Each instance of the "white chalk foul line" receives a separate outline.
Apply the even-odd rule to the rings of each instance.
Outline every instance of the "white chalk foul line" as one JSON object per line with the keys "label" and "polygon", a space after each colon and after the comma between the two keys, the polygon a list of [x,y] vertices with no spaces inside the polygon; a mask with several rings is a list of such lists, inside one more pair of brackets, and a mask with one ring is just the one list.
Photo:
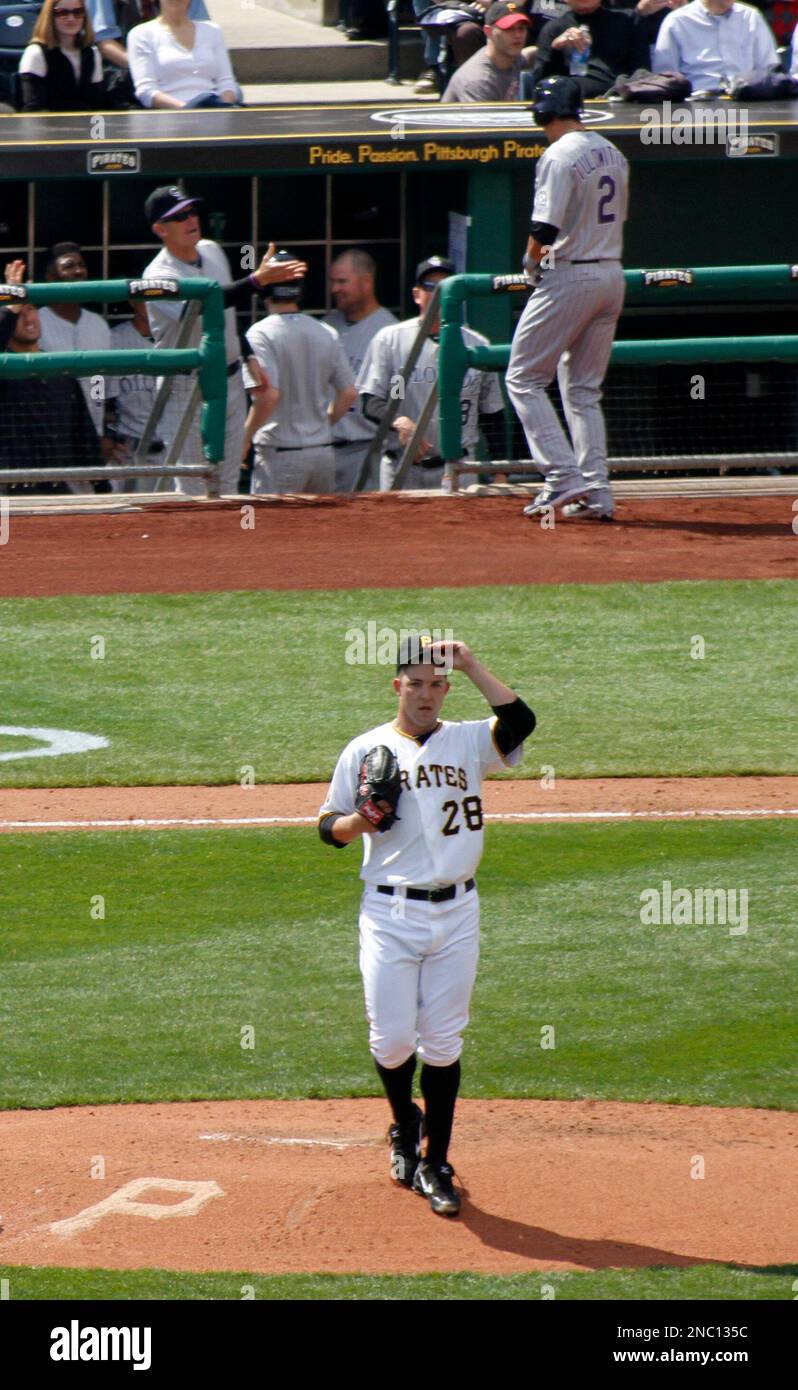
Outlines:
{"label": "white chalk foul line", "polygon": [[[14,820],[0,818],[0,830],[138,828],[315,825],[318,818],[314,816],[265,816],[261,817],[187,817],[36,820]],[[485,820],[500,822],[516,821],[611,820],[636,819],[743,818],[798,817],[798,808],[703,808],[666,811],[654,810],[616,810],[488,813]]]}
{"label": "white chalk foul line", "polygon": [[317,1138],[308,1138],[264,1136],[219,1132],[198,1135],[199,1140],[218,1142],[239,1142],[272,1146],[307,1147],[322,1147],[340,1150],[345,1150],[355,1147],[373,1146],[375,1141],[354,1139],[340,1140],[329,1140]]}

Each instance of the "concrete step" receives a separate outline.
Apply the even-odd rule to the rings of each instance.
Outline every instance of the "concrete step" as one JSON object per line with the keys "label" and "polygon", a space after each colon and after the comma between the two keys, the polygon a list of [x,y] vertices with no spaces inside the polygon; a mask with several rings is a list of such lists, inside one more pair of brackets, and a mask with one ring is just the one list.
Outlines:
{"label": "concrete step", "polygon": [[[382,81],[386,79],[388,68],[387,41],[351,41],[336,27],[296,17],[256,0],[205,0],[211,17],[222,28],[237,79],[244,85],[303,84],[318,82]],[[400,51],[400,72],[403,77],[414,78],[422,67],[421,39],[416,31],[408,30],[403,36]]]}

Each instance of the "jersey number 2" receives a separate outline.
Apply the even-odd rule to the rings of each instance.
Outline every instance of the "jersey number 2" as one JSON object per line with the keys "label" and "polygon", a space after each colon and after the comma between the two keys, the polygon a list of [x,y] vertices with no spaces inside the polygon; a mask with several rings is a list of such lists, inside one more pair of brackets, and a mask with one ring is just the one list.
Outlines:
{"label": "jersey number 2", "polygon": [[599,190],[605,190],[599,200],[598,211],[598,223],[609,223],[616,220],[616,213],[607,210],[614,198],[616,191],[615,179],[608,175],[604,175],[599,179],[598,186]]}
{"label": "jersey number 2", "polygon": [[[481,799],[477,796],[470,796],[463,799],[462,804],[463,817],[467,828],[474,831],[482,829],[484,821]],[[448,801],[443,804],[442,810],[449,813],[442,830],[443,834],[449,836],[458,834],[461,826],[455,822],[460,805],[457,801]]]}

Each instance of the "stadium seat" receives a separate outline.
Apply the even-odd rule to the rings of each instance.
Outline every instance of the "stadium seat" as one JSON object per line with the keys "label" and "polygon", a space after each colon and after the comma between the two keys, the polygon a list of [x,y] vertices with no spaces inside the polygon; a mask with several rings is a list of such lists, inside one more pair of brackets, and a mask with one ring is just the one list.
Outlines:
{"label": "stadium seat", "polygon": [[10,5],[0,4],[0,99],[15,106],[19,106],[19,95],[16,72],[22,53],[30,41],[41,6],[37,3]]}

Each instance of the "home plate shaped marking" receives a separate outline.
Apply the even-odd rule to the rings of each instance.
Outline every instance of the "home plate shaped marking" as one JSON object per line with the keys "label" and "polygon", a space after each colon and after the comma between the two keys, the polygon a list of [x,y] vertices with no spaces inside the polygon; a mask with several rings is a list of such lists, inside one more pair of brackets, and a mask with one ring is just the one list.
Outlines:
{"label": "home plate shaped marking", "polygon": [[[52,1223],[49,1230],[53,1233],[66,1236],[74,1235],[91,1228],[106,1216],[117,1215],[130,1215],[157,1220],[178,1216],[194,1216],[207,1201],[214,1197],[225,1196],[224,1192],[215,1181],[189,1181],[148,1177],[130,1181],[107,1198],[85,1209],[74,1216]],[[152,1189],[189,1194],[183,1201],[176,1203],[143,1202],[136,1199],[143,1193]]]}

